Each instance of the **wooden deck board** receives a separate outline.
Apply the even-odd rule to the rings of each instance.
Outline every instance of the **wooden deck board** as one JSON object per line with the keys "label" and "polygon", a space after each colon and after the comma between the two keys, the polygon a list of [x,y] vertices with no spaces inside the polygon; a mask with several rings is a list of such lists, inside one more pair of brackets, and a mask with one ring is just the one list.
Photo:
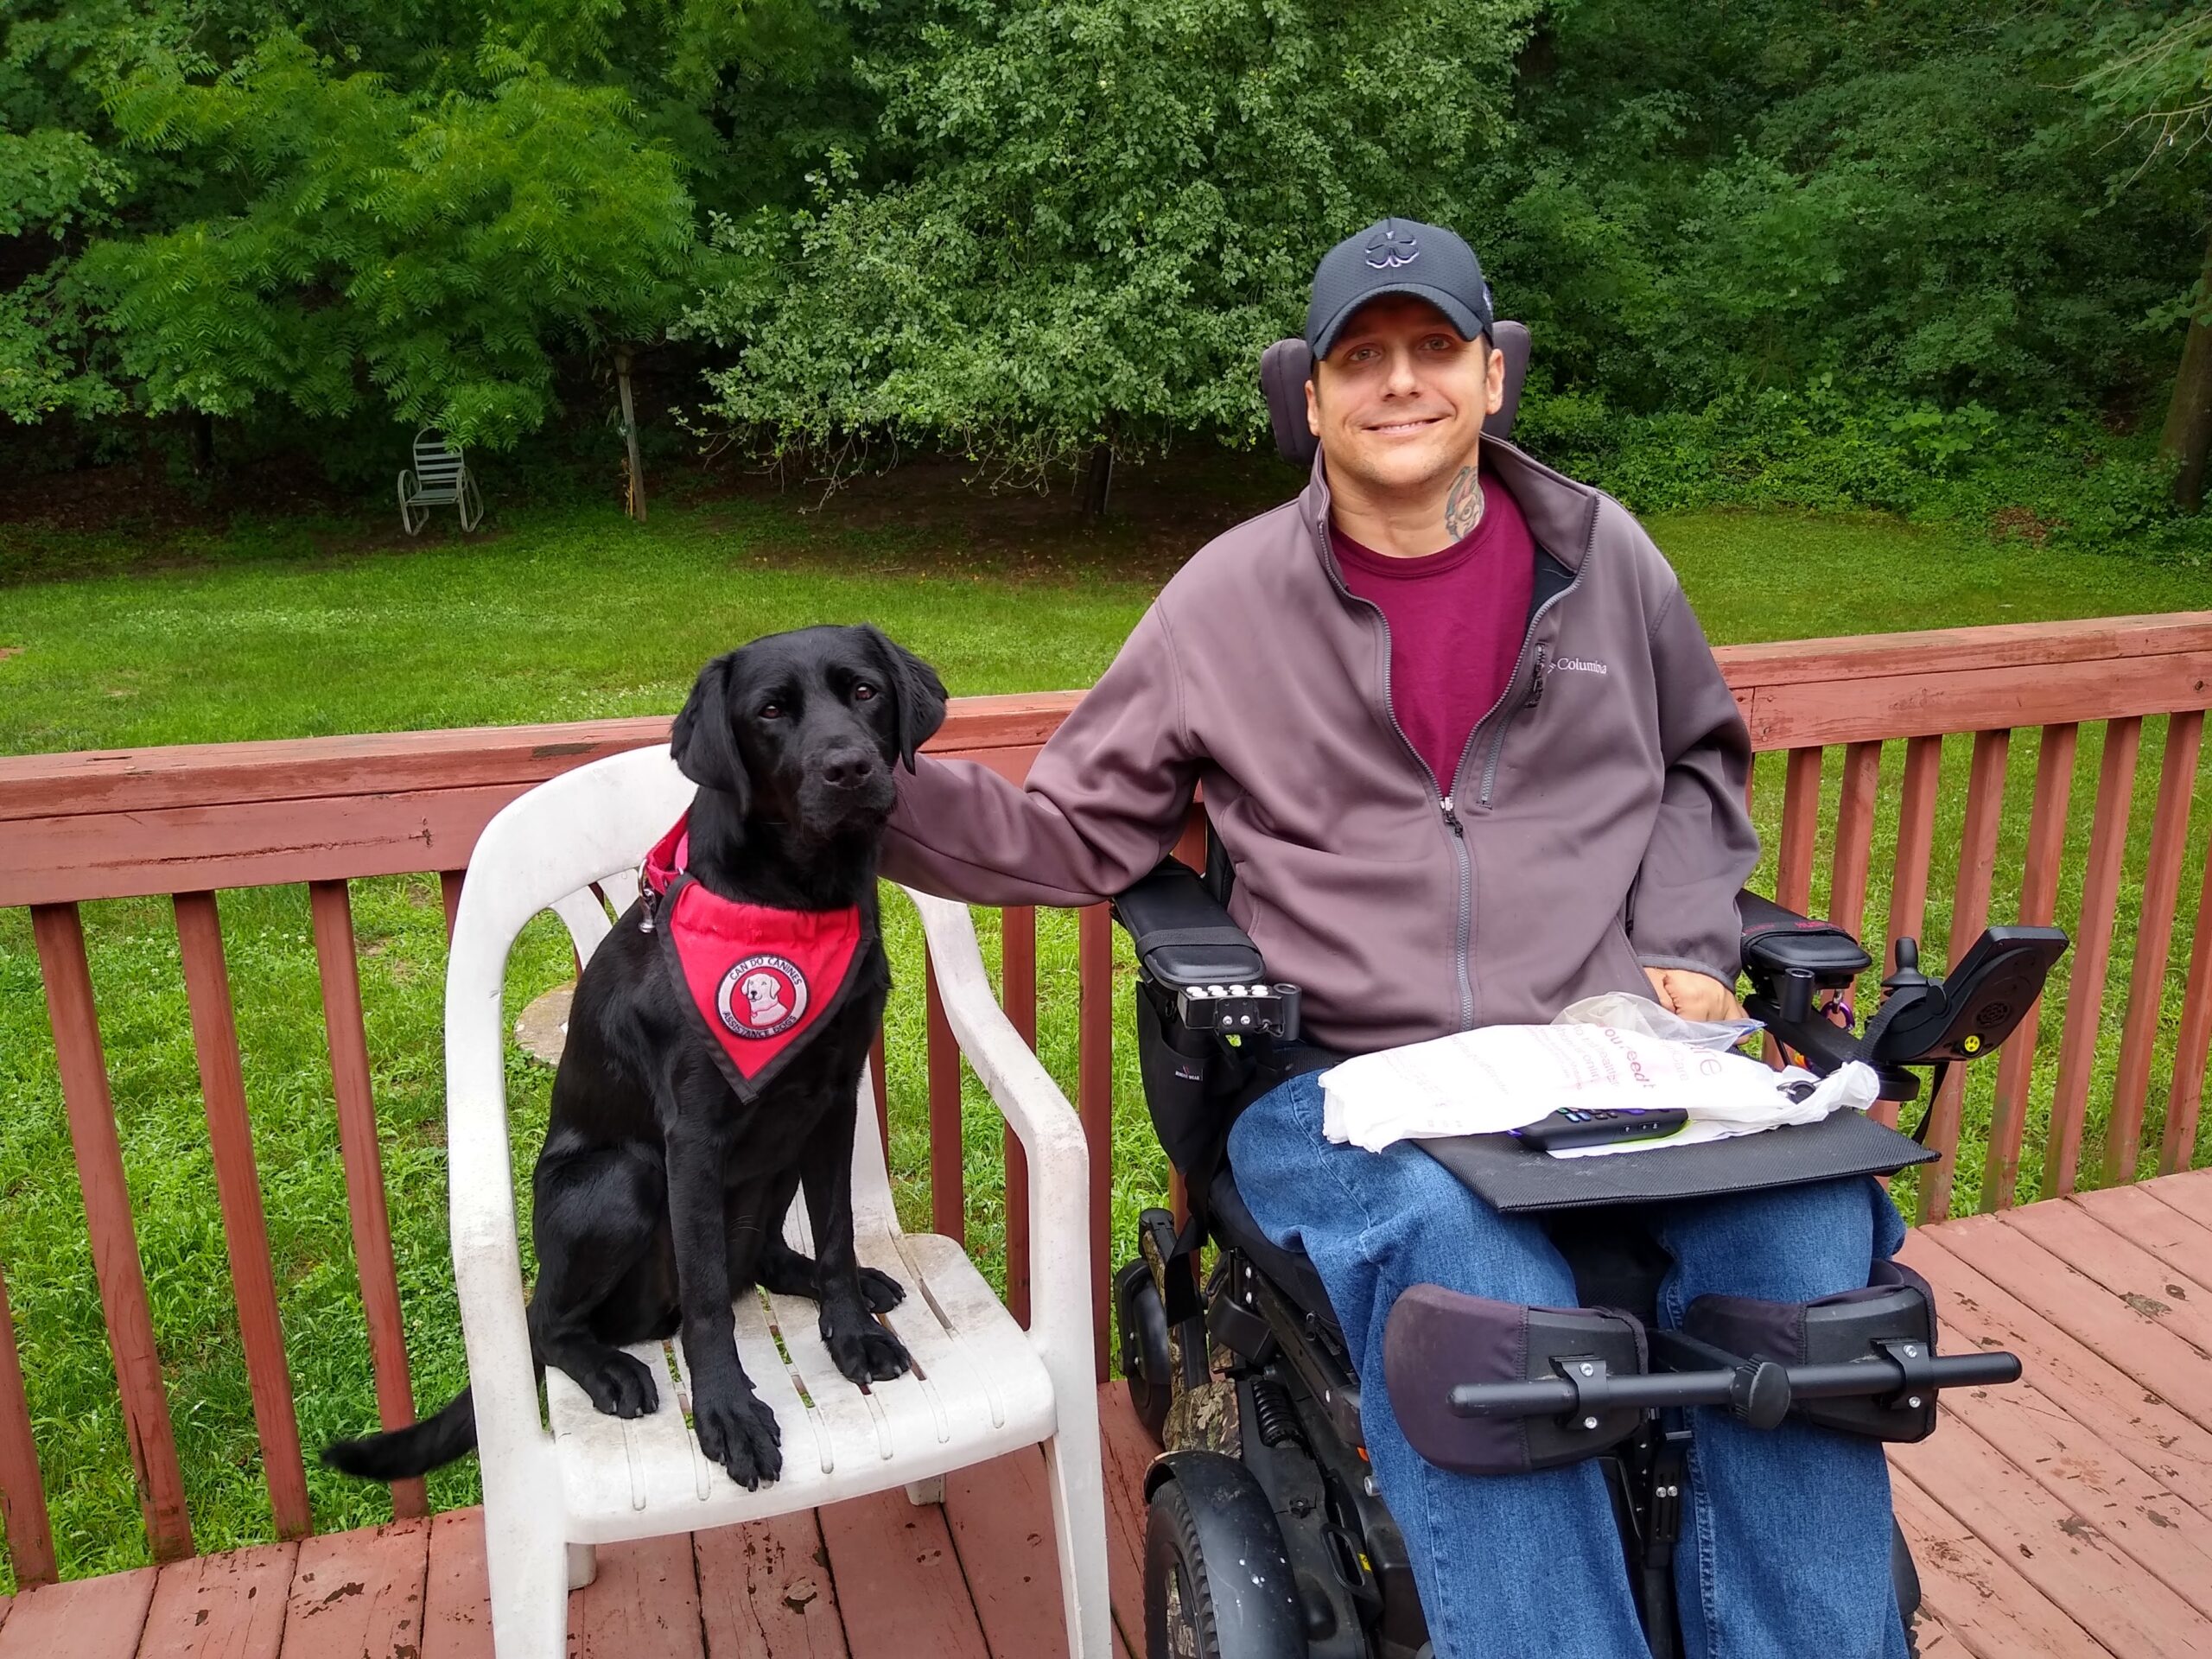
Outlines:
{"label": "wooden deck board", "polygon": [[1972,1345],[2007,1350],[2019,1355],[2036,1389],[2062,1403],[2073,1419],[2090,1428],[2139,1468],[2186,1497],[2202,1512],[2212,1515],[2212,1431],[2208,1431],[1963,1262],[1927,1233],[1914,1234],[1901,1257],[1929,1279],[1939,1299],[1939,1333],[1947,1350]]}
{"label": "wooden deck board", "polygon": [[2040,1206],[2031,1205],[2005,1215],[1967,1217],[1946,1224],[1936,1236],[1944,1248],[2203,1428],[2212,1429],[2212,1390],[2206,1387],[2205,1357],[2145,1311],[2109,1293],[2014,1227],[2009,1219]]}
{"label": "wooden deck board", "polygon": [[1944,1395],[1945,1407],[2051,1497],[2088,1521],[2131,1560],[2203,1617],[2212,1617],[2212,1522],[2066,1415],[2063,1409],[2029,1383],[2006,1389],[1964,1390]]}
{"label": "wooden deck board", "polygon": [[2202,1282],[2212,1273],[2212,1224],[2197,1221],[2139,1186],[2126,1186],[2074,1194],[2068,1200],[2171,1268]]}
{"label": "wooden deck board", "polygon": [[990,1659],[988,1647],[941,1507],[912,1505],[902,1491],[894,1490],[828,1506],[817,1511],[834,1576],[842,1587],[839,1602],[851,1659]]}
{"label": "wooden deck board", "polygon": [[2212,1659],[2212,1624],[2125,1556],[2098,1526],[2074,1506],[2050,1495],[1947,1408],[1938,1433],[1916,1446],[1892,1447],[1892,1461],[1943,1510],[1991,1550],[2023,1564],[2043,1594],[2121,1659]]}
{"label": "wooden deck board", "polygon": [[1040,1448],[1031,1447],[946,1476],[944,1510],[992,1659],[1065,1659],[1068,1653],[1063,1599],[1045,1461]]}
{"label": "wooden deck board", "polygon": [[2175,1333],[2203,1356],[2212,1356],[2212,1292],[2078,1204],[2060,1202],[2027,1205],[2015,1212],[2014,1228],[2139,1313]]}
{"label": "wooden deck board", "polygon": [[423,1601],[431,1522],[424,1517],[302,1540],[288,1599],[282,1659],[379,1659],[418,1652],[423,1640]]}
{"label": "wooden deck board", "polygon": [[1143,1476],[1159,1450],[1138,1419],[1123,1385],[1110,1382],[1100,1389],[1100,1414],[1108,1504],[1108,1538],[1109,1594],[1118,1633],[1130,1654],[1141,1656],[1145,1649],[1142,1568],[1147,1507],[1142,1491]]}
{"label": "wooden deck board", "polygon": [[422,1659],[493,1659],[481,1508],[441,1512],[433,1517],[426,1579]]}
{"label": "wooden deck board", "polygon": [[2203,1227],[2212,1230],[2212,1170],[2178,1174],[2141,1184],[2139,1188]]}
{"label": "wooden deck board", "polygon": [[288,1596],[295,1577],[299,1545],[287,1542],[175,1562],[161,1569],[137,1649],[141,1659],[278,1659],[284,1631]]}
{"label": "wooden deck board", "polygon": [[135,1651],[156,1587],[158,1569],[149,1567],[103,1576],[43,1586],[16,1595],[0,1637],[0,1659],[110,1659]]}
{"label": "wooden deck board", "polygon": [[2112,1659],[2108,1652],[2037,1589],[2019,1568],[1966,1530],[1905,1477],[1893,1479],[1894,1507],[1919,1569],[1924,1602],[1962,1648],[1977,1659],[2011,1659],[2031,1655],[2056,1659]]}
{"label": "wooden deck board", "polygon": [[570,1595],[569,1659],[704,1659],[696,1569],[689,1534],[599,1546],[597,1574],[591,1585]]}
{"label": "wooden deck board", "polygon": [[694,1535],[693,1541],[707,1659],[849,1659],[834,1583],[817,1515],[810,1511]]}

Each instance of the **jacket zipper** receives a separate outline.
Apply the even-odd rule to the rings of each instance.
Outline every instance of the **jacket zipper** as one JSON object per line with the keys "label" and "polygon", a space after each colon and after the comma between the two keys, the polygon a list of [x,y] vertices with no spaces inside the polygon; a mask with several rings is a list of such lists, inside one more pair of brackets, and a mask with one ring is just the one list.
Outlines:
{"label": "jacket zipper", "polygon": [[[1520,654],[1517,658],[1508,690],[1517,680],[1544,616],[1579,587],[1588,563],[1586,548],[1584,560],[1567,586],[1547,600],[1531,617]],[[1490,808],[1504,740],[1510,725],[1510,715],[1498,722],[1486,758],[1475,810],[1485,813]],[[1545,676],[1544,650],[1538,645],[1536,671],[1533,684],[1520,707],[1533,709],[1541,700]],[[1495,708],[1485,720],[1496,718],[1499,710]]]}
{"label": "jacket zipper", "polygon": [[[1388,619],[1379,606],[1351,593],[1327,549],[1328,525],[1325,516],[1314,527],[1323,549],[1325,569],[1343,598],[1372,611],[1381,626],[1385,647],[1382,670],[1384,712],[1401,743],[1430,781],[1454,851],[1459,874],[1459,893],[1455,962],[1462,1030],[1473,1029],[1475,1008],[1471,982],[1472,870],[1463,822],[1458,815],[1453,792],[1447,792],[1399,723],[1391,698],[1391,638]],[[1454,766],[1453,790],[1484,725],[1498,715],[1519,677],[1543,616],[1579,586],[1587,565],[1587,545],[1583,561],[1567,586],[1540,606],[1529,620],[1507,688],[1471,732]],[[1488,810],[1508,721],[1501,721],[1486,762],[1476,810]],[[1536,679],[1522,706],[1532,708],[1541,699],[1542,677],[1541,659]]]}
{"label": "jacket zipper", "polygon": [[[1470,1030],[1475,1021],[1470,960],[1471,937],[1471,857],[1465,843],[1464,826],[1456,811],[1453,796],[1444,789],[1427,761],[1411,742],[1396,717],[1391,695],[1391,637],[1387,615],[1373,602],[1351,594],[1330,561],[1325,567],[1344,598],[1372,611],[1382,629],[1385,648],[1382,667],[1384,710],[1390,725],[1408,753],[1429,779],[1454,852],[1459,874],[1459,909],[1455,950],[1455,969],[1460,1000],[1460,1030]],[[1471,732],[1454,768],[1454,784],[1474,741]],[[1325,523],[1319,533],[1326,536]]]}

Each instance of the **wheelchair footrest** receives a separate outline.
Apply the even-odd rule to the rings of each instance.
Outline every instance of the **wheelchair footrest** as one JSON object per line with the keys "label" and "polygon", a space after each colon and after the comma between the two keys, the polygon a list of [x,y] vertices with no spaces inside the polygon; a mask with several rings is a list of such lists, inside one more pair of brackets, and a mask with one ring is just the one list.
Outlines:
{"label": "wheelchair footrest", "polygon": [[[1788,1368],[1791,1413],[1803,1421],[1884,1440],[1909,1442],[1925,1439],[1936,1427],[1937,1390],[1967,1382],[2008,1381],[2018,1375],[2018,1362],[2006,1355],[1980,1354],[1937,1360],[1933,1298],[1917,1274],[1890,1261],[1876,1262],[1872,1285],[1802,1304],[1713,1294],[1693,1300],[1684,1314],[1684,1333],[1729,1353]],[[1966,1376],[1962,1363],[1979,1372],[2003,1370],[2009,1361],[2011,1376]]]}
{"label": "wheelchair footrest", "polygon": [[[1397,1298],[1386,1323],[1384,1371],[1392,1408],[1409,1443],[1431,1463],[1464,1473],[1516,1474],[1580,1460],[1607,1449],[1634,1432],[1643,1417],[1641,1406],[1605,1400],[1611,1378],[1642,1376],[1649,1363],[1644,1327],[1633,1317],[1612,1311],[1547,1308],[1491,1300],[1432,1285],[1416,1285]],[[1455,1395],[1468,1389],[1495,1408],[1471,1412],[1455,1408]]]}

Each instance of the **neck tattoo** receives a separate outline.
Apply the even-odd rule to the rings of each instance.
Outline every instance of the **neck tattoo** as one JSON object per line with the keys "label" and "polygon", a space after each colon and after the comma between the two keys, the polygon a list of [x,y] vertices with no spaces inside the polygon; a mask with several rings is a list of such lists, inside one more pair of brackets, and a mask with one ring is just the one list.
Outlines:
{"label": "neck tattoo", "polygon": [[1469,535],[1482,521],[1486,504],[1476,467],[1462,467],[1450,487],[1445,507],[1445,525],[1455,543]]}

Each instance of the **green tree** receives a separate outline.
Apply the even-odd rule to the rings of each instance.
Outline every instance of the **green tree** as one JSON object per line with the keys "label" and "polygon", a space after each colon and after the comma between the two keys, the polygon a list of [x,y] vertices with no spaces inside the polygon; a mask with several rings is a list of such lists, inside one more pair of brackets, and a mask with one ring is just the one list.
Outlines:
{"label": "green tree", "polygon": [[1178,432],[1250,437],[1261,419],[1251,378],[1260,348],[1300,324],[1313,261],[1332,241],[1384,213],[1455,215],[1475,198],[1481,164],[1503,139],[1511,63],[1535,0],[937,0],[864,60],[860,76],[883,104],[868,170],[842,153],[817,172],[810,207],[723,219],[715,239],[733,260],[729,279],[707,294],[689,327],[728,351],[731,366],[710,377],[721,416],[784,445],[859,436],[958,447],[1029,466],[1090,448],[1156,447]]}
{"label": "green tree", "polygon": [[269,399],[313,417],[340,417],[379,395],[403,422],[437,424],[461,441],[504,448],[542,423],[552,409],[555,351],[655,336],[701,276],[692,202],[667,151],[637,137],[622,93],[564,83],[524,60],[486,65],[489,92],[407,93],[373,72],[342,73],[293,34],[276,34],[210,83],[162,70],[140,71],[117,94],[114,119],[134,148],[209,157],[211,208],[171,231],[95,245],[79,263],[79,279],[105,298],[105,321],[149,410],[184,408],[233,417]]}
{"label": "green tree", "polygon": [[[2101,61],[2082,83],[2097,105],[2143,140],[2144,168],[2178,169],[2196,160],[2212,130],[2212,15],[2193,9],[2173,19],[2127,16],[2108,23],[2097,38]],[[2212,461],[2212,233],[2208,234],[2202,274],[2180,309],[2189,324],[2160,441],[2160,455],[2176,468],[2175,497],[2190,512],[2201,507]]]}
{"label": "green tree", "polygon": [[2171,295],[2156,255],[2201,236],[2190,207],[2173,189],[2113,190],[2136,161],[2113,150],[2110,130],[2071,88],[2098,0],[2062,0],[2024,10],[2007,0],[1893,0],[1878,7],[1831,0],[1703,0],[1658,9],[1635,0],[1563,0],[1548,12],[1520,83],[1514,111],[1520,134],[1489,235],[1500,294],[1538,325],[1548,372],[1629,411],[1695,408],[1738,389],[1807,385],[1818,378],[1951,407],[1970,401],[2040,414],[2133,401],[2159,377],[2140,320]]}
{"label": "green tree", "polygon": [[474,442],[505,443],[543,423],[582,363],[650,345],[713,271],[703,215],[802,200],[804,172],[834,145],[856,149],[861,118],[838,0],[16,0],[0,49],[0,407],[20,423],[52,415],[183,412],[291,431],[302,416],[442,422]]}

